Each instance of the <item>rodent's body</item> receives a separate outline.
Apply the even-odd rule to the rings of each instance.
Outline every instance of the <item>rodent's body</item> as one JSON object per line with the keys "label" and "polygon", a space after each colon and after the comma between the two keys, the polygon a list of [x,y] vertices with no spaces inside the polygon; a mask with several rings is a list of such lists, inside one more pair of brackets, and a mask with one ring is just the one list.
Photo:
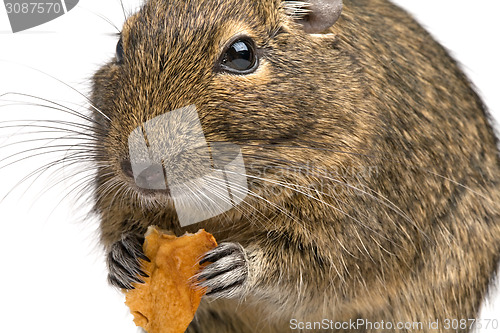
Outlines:
{"label": "rodent's body", "polygon": [[[179,233],[206,228],[220,242],[242,244],[247,271],[231,294],[222,293],[217,301],[204,300],[188,332],[289,332],[291,318],[304,321],[364,319],[371,321],[424,322],[475,318],[500,259],[500,163],[496,141],[483,105],[461,70],[442,47],[406,13],[386,0],[345,0],[342,15],[326,35],[310,35],[280,16],[278,0],[148,2],[142,12],[132,18],[123,33],[125,49],[133,50],[123,65],[108,64],[95,75],[92,102],[112,119],[107,128],[102,151],[111,156],[106,160],[111,167],[101,167],[96,209],[102,216],[102,242],[110,249],[126,235],[139,235],[151,224]],[[129,191],[103,191],[111,178],[122,179],[119,161],[127,156],[127,135],[144,121],[187,104],[197,105],[206,136],[214,141],[228,141],[241,145],[249,176],[256,176],[268,165],[264,181],[254,177],[250,187],[270,202],[249,195],[243,208],[183,229],[178,226],[174,209],[162,198]],[[265,44],[266,53],[258,71],[247,76],[213,74],[210,64],[218,58],[219,45],[241,30],[253,36],[257,45]],[[165,53],[163,71],[149,54],[155,49]],[[281,24],[284,31],[269,37]],[[283,181],[288,187],[278,186],[275,181]],[[310,185],[323,185],[317,192]],[[275,171],[287,167],[287,173]]]}

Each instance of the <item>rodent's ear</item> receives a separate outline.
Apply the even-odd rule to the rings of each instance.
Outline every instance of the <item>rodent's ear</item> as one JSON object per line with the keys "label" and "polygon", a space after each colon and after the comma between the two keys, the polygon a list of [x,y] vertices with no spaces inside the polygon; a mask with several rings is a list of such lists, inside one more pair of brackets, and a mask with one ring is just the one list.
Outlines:
{"label": "rodent's ear", "polygon": [[303,25],[304,31],[308,33],[319,33],[324,31],[331,27],[339,18],[341,14],[343,5],[342,0],[319,0],[297,1],[286,0],[284,5],[287,13],[298,22]]}

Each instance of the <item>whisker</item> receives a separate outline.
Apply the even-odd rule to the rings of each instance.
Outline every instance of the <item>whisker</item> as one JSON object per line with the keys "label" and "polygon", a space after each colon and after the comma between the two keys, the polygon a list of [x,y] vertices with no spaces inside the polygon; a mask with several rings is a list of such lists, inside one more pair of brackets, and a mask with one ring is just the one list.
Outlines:
{"label": "whisker", "polygon": [[120,29],[108,18],[105,16],[90,9],[83,6],[79,5],[79,8],[87,11],[95,15],[103,20],[109,24],[116,30],[120,33]]}
{"label": "whisker", "polygon": [[[48,192],[57,186],[61,183],[65,182],[70,179],[75,177],[75,174],[71,174],[58,179],[58,181],[47,187],[39,194],[37,199],[39,199]],[[56,164],[45,167],[41,170],[32,173],[31,177],[38,173],[39,173],[31,183],[22,195],[22,196],[26,194],[26,192],[30,189],[43,173],[47,172],[50,169],[57,166]],[[81,159],[70,159],[71,163],[61,165],[60,167],[52,171],[53,172],[48,176],[52,178],[55,173],[63,168],[75,165],[81,164]],[[93,171],[95,171],[93,167],[87,167],[79,170],[79,173],[83,173]],[[80,178],[79,177],[78,181],[89,178],[95,177],[94,173]],[[70,185],[73,185],[77,182],[75,182]],[[68,187],[72,189],[72,186]]]}
{"label": "whisker", "polygon": [[24,144],[34,142],[43,142],[48,141],[48,143],[51,143],[60,140],[68,140],[70,139],[74,141],[82,141],[90,143],[94,143],[90,139],[77,137],[71,134],[63,137],[52,137],[42,138],[30,139],[22,140],[3,145],[2,146],[1,148],[3,148]]}
{"label": "whisker", "polygon": [[[302,231],[306,233],[308,238],[312,240],[320,240],[319,235],[315,234],[316,233],[311,233],[305,228],[305,224],[303,224],[299,220],[297,224],[302,227]],[[239,188],[243,190],[238,193],[243,194],[247,193],[251,195],[257,195],[252,191],[246,191],[247,189],[243,187],[239,184],[232,182],[228,182],[232,185],[231,189]],[[342,281],[345,282],[344,277],[340,273],[333,262],[329,262],[335,269],[337,274]],[[345,246],[341,243],[339,239],[335,239],[339,244],[350,256],[355,257],[352,253],[345,248]],[[348,270],[342,256],[340,256],[347,273]],[[267,200],[262,198],[273,206],[280,208]],[[297,223],[297,219],[294,217],[291,218]],[[267,218],[271,223],[272,219]],[[249,206],[253,208],[250,204]],[[263,215],[260,211],[259,213]]]}
{"label": "whisker", "polygon": [[[75,129],[45,125],[40,124],[36,125],[29,124],[27,125],[10,125],[0,126],[0,129],[17,129],[16,133],[11,133],[8,135],[2,137],[9,139],[16,137],[26,136],[30,136],[44,134],[57,134],[68,133],[60,138],[70,137],[74,139],[85,140],[89,142],[97,143],[104,138],[98,134],[95,134],[91,132],[83,132]],[[42,136],[37,139],[42,140],[47,138],[46,136]],[[28,129],[40,129],[33,131],[24,131]]]}
{"label": "whisker", "polygon": [[488,201],[489,202],[491,202],[491,199],[475,191],[469,187],[450,178],[436,173],[432,171],[422,168],[425,171],[435,176],[446,180],[469,191],[474,194]]}
{"label": "whisker", "polygon": [[232,189],[236,188],[236,189],[240,190],[239,194],[248,194],[251,196],[264,201],[264,202],[272,207],[282,213],[289,218],[299,226],[301,226],[303,232],[304,232],[312,239],[316,238],[317,236],[309,231],[306,227],[306,224],[297,217],[292,215],[282,207],[272,202],[252,191],[243,187],[239,184],[233,182],[229,182],[232,184]]}
{"label": "whisker", "polygon": [[[1,202],[3,202],[17,187],[21,185],[29,179],[37,175],[35,179],[35,181],[44,173],[51,168],[59,164],[64,160],[69,160],[76,157],[72,156],[74,155],[70,155],[68,156],[58,160],[49,162],[26,175],[21,180],[17,182],[15,186],[10,190],[7,193],[0,201]],[[81,161],[81,157],[80,159],[78,156],[77,161]],[[75,155],[78,153],[74,153]],[[30,185],[33,185],[33,181],[32,184]]]}
{"label": "whisker", "polygon": [[[25,120],[16,120],[0,121],[0,124],[4,124],[0,128],[21,128],[28,127],[45,126],[49,126],[48,124],[52,124],[65,125],[84,130],[89,132],[76,132],[83,134],[92,134],[105,133],[105,132],[86,124],[68,121],[59,120],[43,119],[27,119]],[[69,130],[69,128],[63,127],[54,127],[54,129]],[[48,125],[35,125],[37,124],[46,124]]]}
{"label": "whisker", "polygon": [[[302,221],[298,220],[298,218],[292,215],[281,207],[267,199],[259,195],[255,192],[242,186],[239,184],[233,182],[227,181],[232,185],[231,190],[235,189],[239,191],[238,193],[241,194],[245,194],[247,193],[256,198],[263,201],[279,211],[284,214],[295,222],[296,222],[300,225],[306,225]],[[220,180],[218,179],[213,177],[209,177],[214,179],[215,180]],[[226,170],[223,171],[226,172]],[[221,170],[216,170],[219,171]]]}
{"label": "whisker", "polygon": [[[355,155],[371,158],[377,158],[381,160],[386,160],[401,165],[406,166],[405,162],[396,160],[392,158],[387,157],[387,155],[380,152],[376,152],[381,155],[365,154],[355,152],[351,152],[326,148],[307,146],[294,146],[271,144],[253,144],[237,143],[242,146],[261,147],[281,147],[291,149],[305,149],[325,151],[336,153]],[[419,166],[411,164],[411,167],[416,170],[425,172],[446,180],[451,182],[456,185],[461,187],[480,197],[489,201],[492,200],[480,193],[471,189],[471,188],[451,178],[429,170],[424,167]],[[245,141],[270,141],[265,139],[254,139]],[[343,145],[329,144],[327,145],[332,146],[341,146]],[[369,150],[364,148],[356,148],[363,150]],[[309,142],[316,143],[311,141],[302,141],[305,142]],[[324,143],[318,143],[316,144],[324,145]],[[351,148],[349,146],[345,145],[347,148]],[[233,141],[239,142],[236,140],[232,140]]]}
{"label": "whisker", "polygon": [[[0,129],[6,129],[15,128],[20,130],[16,133],[27,133],[19,131],[25,128],[47,128],[55,130],[64,131],[72,131],[77,134],[84,136],[92,136],[97,138],[101,138],[105,136],[106,132],[103,130],[85,124],[67,121],[60,120],[38,119],[29,119],[24,120],[18,120],[0,121]],[[60,125],[65,125],[69,127],[56,127],[55,124]],[[78,129],[83,130],[78,132]]]}
{"label": "whisker", "polygon": [[[275,144],[255,144],[243,143],[237,139],[233,139],[231,140],[238,143],[238,145],[243,146],[253,147],[260,148],[271,148],[269,147],[277,148],[298,149],[302,149],[322,151],[337,153],[347,154],[357,156],[362,156],[374,158],[382,158],[376,155],[356,152],[352,152],[348,151],[329,148],[328,147],[343,147],[350,149],[352,149],[351,147],[345,144],[330,144],[326,147],[302,146],[285,145]],[[324,146],[326,144],[324,143],[303,140],[302,142],[310,144],[315,144]],[[253,139],[251,140],[244,140],[247,141],[269,141],[265,139]],[[371,150],[364,148],[356,148],[358,149],[371,151]]]}
{"label": "whisker", "polygon": [[125,10],[124,5],[122,0],[120,0],[120,3],[122,11],[124,16],[124,20],[126,21],[127,19],[127,15]]}
{"label": "whisker", "polygon": [[[69,188],[71,188],[71,190],[66,193],[60,200],[59,203],[60,203],[69,198],[75,191],[75,190],[79,188],[83,183],[85,189],[88,184],[90,184],[93,179],[95,179],[95,174],[90,174],[82,177],[81,177],[70,184]],[[39,195],[41,196],[47,192],[48,192],[54,187],[59,184],[54,184],[49,188],[43,191],[44,192]],[[63,182],[75,176],[73,175],[65,177],[64,179],[60,181]],[[57,204],[49,215],[50,216],[54,213],[57,208]],[[82,195],[81,190],[77,193],[76,191],[77,197]],[[82,171],[83,172],[91,171],[93,169],[90,169]],[[79,184],[81,185],[76,185]]]}
{"label": "whisker", "polygon": [[[77,144],[71,145],[67,144],[44,146],[33,148],[28,149],[23,151],[12,154],[0,160],[0,162],[3,162],[17,156],[31,152],[43,150],[41,151],[43,152],[30,155],[9,163],[5,165],[0,167],[0,169],[4,168],[8,166],[30,158],[47,154],[64,152],[67,151],[82,151],[91,154],[91,150],[84,150],[77,147],[84,147],[87,145],[88,148],[94,148],[93,145],[82,143],[84,144]],[[43,151],[48,149],[53,149],[55,150]]]}
{"label": "whisker", "polygon": [[[74,110],[62,104],[37,96],[29,94],[17,92],[5,92],[7,93],[0,94],[0,98],[10,95],[27,97],[43,101],[57,106],[60,108],[54,108],[54,110],[58,110],[81,118],[85,120],[97,124],[95,125],[103,126],[94,119],[81,113]],[[37,105],[39,104],[32,104],[35,106],[44,106],[43,104]],[[107,118],[110,122],[111,122],[111,118]],[[50,106],[45,105],[49,108]],[[6,100],[9,101],[11,100]]]}
{"label": "whisker", "polygon": [[[243,201],[239,204],[245,204],[245,207],[240,207],[239,205],[235,205],[222,194],[226,194],[225,190],[227,190],[225,182],[222,182],[222,180],[215,177],[207,177],[206,179],[209,185],[219,189],[219,193],[220,193],[223,199],[244,216],[248,220],[254,222],[250,217],[253,216],[253,212],[260,213],[261,217],[266,218],[271,223],[271,219],[263,214],[263,213],[257,210],[249,203]],[[236,190],[232,187],[232,191]],[[242,192],[239,193],[243,194]],[[211,189],[214,190],[214,188]],[[224,191],[224,193],[221,192]]]}
{"label": "whisker", "polygon": [[[314,176],[319,176],[329,180],[339,185],[344,186],[364,195],[365,195],[381,204],[390,209],[401,217],[407,221],[420,231],[423,235],[427,236],[409,216],[400,209],[397,205],[381,194],[366,186],[364,187],[373,193],[368,193],[368,192],[358,188],[346,182],[343,182],[335,178],[328,176],[329,172],[327,169],[323,168],[313,167],[307,164],[307,172],[318,170],[323,171],[320,173],[311,174]],[[303,164],[292,161],[274,158],[258,156],[254,155],[245,155],[245,157],[249,157],[258,158],[264,160],[268,160],[273,162],[277,164],[275,161],[283,162],[283,165],[288,166],[288,164],[293,164],[298,165],[302,168]],[[287,171],[294,171],[288,167],[272,166],[266,166],[269,167],[286,170]],[[380,198],[376,197],[374,194],[380,196]],[[326,193],[322,192],[322,194],[329,195]]]}
{"label": "whisker", "polygon": [[[8,125],[6,126],[0,126],[0,129],[5,129],[14,128],[18,130],[14,133],[12,133],[5,138],[9,139],[13,137],[17,137],[29,135],[47,134],[49,133],[53,134],[58,133],[70,133],[67,135],[73,135],[74,138],[82,137],[81,140],[86,140],[90,143],[96,143],[103,139],[102,137],[89,133],[82,132],[72,129],[41,125],[24,125],[20,126],[12,125]],[[30,129],[28,128],[39,129],[43,129],[45,130],[31,131],[21,131],[24,129]],[[46,138],[41,136],[40,141],[42,141]]]}
{"label": "whisker", "polygon": [[[260,177],[242,174],[231,171],[226,170],[227,173],[231,173],[256,179],[267,182],[287,188],[300,194],[304,195],[309,198],[319,202],[326,206],[331,208],[349,218],[356,222],[359,225],[365,228],[378,235],[384,239],[390,242],[394,245],[400,247],[400,246],[367,225],[366,225],[359,220],[341,209],[330,204],[303,191],[301,191],[285,184],[280,183],[279,181],[275,181],[271,179],[268,179]],[[296,186],[295,184],[292,185]]]}
{"label": "whisker", "polygon": [[[216,202],[202,191],[197,191],[192,189],[191,187],[187,186],[187,188],[192,195],[197,198],[197,202],[201,202],[201,204],[205,206],[205,207],[209,212],[211,210],[205,200],[200,200],[200,195],[203,195],[204,198],[212,203],[222,210],[222,207]],[[210,193],[214,194],[214,191],[217,197],[227,203],[231,204],[231,202],[229,201],[221,195],[217,195],[221,192],[212,187],[212,192]],[[231,220],[225,211],[221,214],[224,215],[227,221],[232,222]]]}
{"label": "whisker", "polygon": [[[52,75],[28,65],[24,64],[19,64],[11,61],[1,60],[0,61],[6,62],[13,63],[17,65],[25,67],[40,73],[49,77],[69,88],[84,98],[95,111],[97,112],[111,123],[111,119],[94,105],[92,103],[90,99],[84,94],[79,91],[75,88],[61,80]],[[0,94],[0,98],[1,97],[5,94]],[[9,95],[10,92],[5,93]]]}

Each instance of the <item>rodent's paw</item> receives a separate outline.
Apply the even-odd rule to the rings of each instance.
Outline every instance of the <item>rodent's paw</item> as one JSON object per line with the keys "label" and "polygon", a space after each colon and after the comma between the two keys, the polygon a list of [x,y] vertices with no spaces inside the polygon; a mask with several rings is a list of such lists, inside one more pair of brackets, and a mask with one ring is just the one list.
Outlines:
{"label": "rodent's paw", "polygon": [[193,277],[198,286],[209,288],[206,295],[218,298],[231,298],[240,296],[244,290],[245,284],[248,279],[248,261],[245,250],[239,243],[221,243],[218,247],[206,253],[200,261],[200,265],[206,262],[212,262],[199,273]]}
{"label": "rodent's paw", "polygon": [[134,289],[133,283],[144,283],[144,281],[140,279],[140,276],[148,277],[146,273],[141,269],[141,265],[139,259],[150,261],[143,252],[142,247],[144,240],[141,236],[129,234],[130,235],[123,235],[121,240],[113,244],[107,258],[107,264],[109,272],[108,277],[109,283],[117,287],[125,289]]}

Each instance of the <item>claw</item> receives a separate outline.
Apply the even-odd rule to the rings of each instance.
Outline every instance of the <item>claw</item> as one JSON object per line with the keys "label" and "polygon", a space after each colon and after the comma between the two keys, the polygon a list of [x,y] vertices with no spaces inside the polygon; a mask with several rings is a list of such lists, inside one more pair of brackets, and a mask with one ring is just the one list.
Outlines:
{"label": "claw", "polygon": [[121,281],[114,276],[112,275],[108,275],[108,282],[112,285],[122,289],[129,289],[127,290],[135,289],[132,284],[126,283],[125,283],[122,281]]}
{"label": "claw", "polygon": [[149,258],[142,252],[142,246],[143,238],[133,235],[129,235],[127,236],[123,236],[121,240],[112,245],[107,261],[109,272],[108,280],[111,284],[123,289],[134,289],[133,284],[137,283],[141,284],[145,282],[142,278],[149,278],[149,276],[141,267],[140,259],[150,262]]}
{"label": "claw", "polygon": [[217,298],[226,297],[228,298],[234,296],[236,293],[236,291],[240,285],[241,284],[236,283],[235,284],[225,287],[220,287],[212,289],[206,293],[207,296],[211,296]]}
{"label": "claw", "polygon": [[200,264],[203,264],[207,262],[214,262],[237,251],[241,250],[239,244],[231,243],[222,243],[216,248],[208,252],[204,255],[200,261]]}
{"label": "claw", "polygon": [[208,289],[207,295],[215,297],[224,297],[229,298],[238,296],[243,289],[248,277],[248,263],[246,258],[245,251],[241,245],[237,243],[222,243],[216,248],[205,254],[200,260],[200,264],[210,262],[212,263],[204,267],[201,271],[190,279],[196,286]]}
{"label": "claw", "polygon": [[145,255],[146,254],[141,253],[138,255],[138,259],[139,258],[149,263],[152,261]]}

